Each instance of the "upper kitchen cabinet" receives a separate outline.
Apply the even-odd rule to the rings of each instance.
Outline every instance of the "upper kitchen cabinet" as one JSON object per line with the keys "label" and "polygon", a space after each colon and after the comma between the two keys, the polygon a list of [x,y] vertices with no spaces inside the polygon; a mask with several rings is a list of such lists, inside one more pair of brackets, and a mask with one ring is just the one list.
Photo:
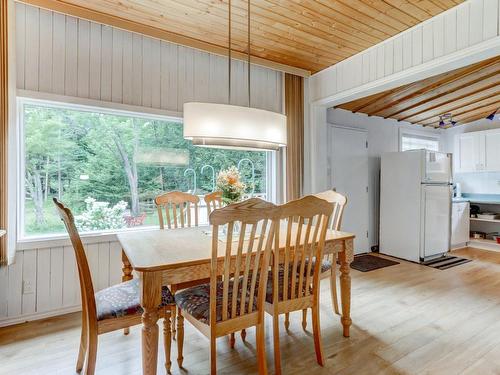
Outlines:
{"label": "upper kitchen cabinet", "polygon": [[495,172],[500,171],[500,129],[495,129],[491,130],[467,133],[458,135],[458,168],[457,172]]}

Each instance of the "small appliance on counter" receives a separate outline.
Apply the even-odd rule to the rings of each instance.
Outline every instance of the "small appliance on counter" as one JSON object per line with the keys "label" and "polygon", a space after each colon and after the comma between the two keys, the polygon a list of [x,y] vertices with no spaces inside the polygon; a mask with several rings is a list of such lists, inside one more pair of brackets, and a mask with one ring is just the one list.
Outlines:
{"label": "small appliance on counter", "polygon": [[416,262],[420,262],[437,257],[449,251],[451,246],[452,175],[451,160],[451,154],[435,152],[424,150],[414,150],[410,151],[386,153],[382,155],[381,162],[380,233],[380,253]]}
{"label": "small appliance on counter", "polygon": [[453,184],[454,193],[454,197],[457,198],[462,198],[462,193],[461,184],[457,182]]}

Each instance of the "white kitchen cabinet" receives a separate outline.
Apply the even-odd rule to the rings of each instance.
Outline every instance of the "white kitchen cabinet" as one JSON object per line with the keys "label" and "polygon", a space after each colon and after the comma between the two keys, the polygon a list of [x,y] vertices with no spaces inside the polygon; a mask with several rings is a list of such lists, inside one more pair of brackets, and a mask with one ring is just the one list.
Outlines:
{"label": "white kitchen cabinet", "polygon": [[457,172],[500,172],[500,128],[491,130],[465,133],[458,135],[458,155]]}
{"label": "white kitchen cabinet", "polygon": [[465,246],[469,239],[470,227],[469,210],[469,202],[453,202],[452,209],[452,219],[451,248],[457,248]]}
{"label": "white kitchen cabinet", "polygon": [[500,129],[497,129],[489,131],[483,132],[480,133],[484,133],[484,140],[485,148],[484,152],[485,156],[485,170],[491,172],[500,171]]}

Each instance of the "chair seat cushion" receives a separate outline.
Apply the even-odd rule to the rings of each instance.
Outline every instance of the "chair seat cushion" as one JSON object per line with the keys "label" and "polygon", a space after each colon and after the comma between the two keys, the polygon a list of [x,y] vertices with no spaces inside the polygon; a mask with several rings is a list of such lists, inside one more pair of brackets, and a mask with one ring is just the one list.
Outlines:
{"label": "chair seat cushion", "polygon": [[[95,296],[97,312],[97,320],[102,320],[121,317],[128,315],[138,314],[142,314],[143,310],[140,303],[139,279],[133,279],[128,281],[118,284],[102,290],[96,293]],[[164,286],[162,288],[162,299],[161,306],[173,305],[175,304],[174,297],[168,287]]]}
{"label": "chair seat cushion", "polygon": [[[271,303],[273,302],[273,294],[274,286],[272,273],[270,270],[268,277],[266,292],[266,302]],[[278,290],[278,300],[283,302],[284,292],[284,269],[280,267],[279,271],[278,282],[279,283]],[[288,284],[288,299],[292,298],[291,297],[292,285],[292,277],[289,275],[287,280]],[[299,284],[298,286],[299,281],[299,277],[297,276],[295,284],[295,296],[298,296]],[[301,287],[303,288],[302,292],[304,293],[306,290],[304,285]],[[313,287],[309,286],[310,290],[310,294],[312,292],[312,288]],[[303,285],[305,281],[303,279],[302,283]]]}
{"label": "chair seat cushion", "polygon": [[[178,306],[196,319],[205,324],[210,324],[210,283],[207,283],[183,290],[175,294],[175,301]],[[216,320],[217,322],[222,320],[223,289],[223,282],[217,282],[216,305]],[[230,317],[233,285],[232,279],[229,283],[228,298],[228,317]],[[240,315],[242,282],[237,283],[239,288],[237,299],[237,309],[236,316]],[[246,293],[245,304],[245,310],[249,309],[248,308],[250,291],[248,286]],[[256,288],[253,301],[253,311],[257,310],[257,285]]]}
{"label": "chair seat cushion", "polygon": [[[331,270],[332,266],[332,262],[330,259],[324,258],[321,265],[320,273],[324,273]],[[315,265],[315,259],[314,257],[313,262],[311,268],[311,274],[315,273],[313,272]],[[308,260],[306,260],[304,268],[306,274],[307,271],[306,271],[308,267]],[[284,270],[284,266],[282,263],[280,266],[280,269]]]}

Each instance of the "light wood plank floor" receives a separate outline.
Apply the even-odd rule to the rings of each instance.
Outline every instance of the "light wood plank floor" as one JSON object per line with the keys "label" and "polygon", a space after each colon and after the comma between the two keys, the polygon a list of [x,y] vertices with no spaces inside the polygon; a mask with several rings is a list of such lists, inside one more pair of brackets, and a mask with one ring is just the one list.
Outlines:
{"label": "light wood plank floor", "polygon": [[[281,332],[281,345],[284,374],[472,374],[500,374],[500,253],[463,248],[455,254],[475,259],[470,263],[442,271],[402,261],[399,265],[367,273],[353,272],[353,298],[352,311],[353,325],[350,339],[342,338],[339,317],[332,314],[327,280],[323,280],[321,321],[325,353],[327,358],[324,369],[316,365],[311,332],[302,332],[299,314],[292,314],[290,333]],[[0,329],[0,374],[73,374],[79,339],[79,314],[69,315]],[[96,374],[141,374],[140,345],[140,327],[134,327],[128,337],[119,332],[100,336]],[[255,343],[253,330],[248,334],[247,345],[238,340],[235,350],[231,350],[225,338],[218,341],[218,368],[220,374],[255,374]],[[209,342],[187,324],[183,372],[173,365],[173,374],[207,374],[209,366],[208,357]],[[271,321],[266,324],[268,362],[271,372],[273,367]],[[158,373],[163,375],[164,369],[161,362]],[[172,357],[177,356],[174,342]],[[164,361],[160,345],[160,362]]]}

